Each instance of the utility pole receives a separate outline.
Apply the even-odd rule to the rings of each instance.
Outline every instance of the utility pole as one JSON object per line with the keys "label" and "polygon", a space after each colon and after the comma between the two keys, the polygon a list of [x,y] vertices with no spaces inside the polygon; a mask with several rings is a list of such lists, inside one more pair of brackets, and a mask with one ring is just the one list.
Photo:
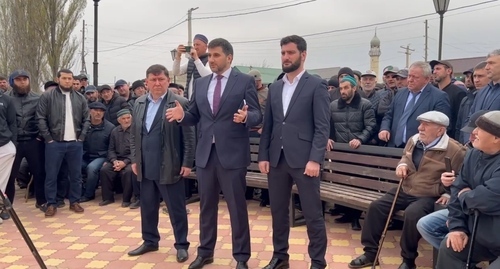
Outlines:
{"label": "utility pole", "polygon": [[424,54],[425,56],[424,55],[425,62],[428,62],[428,20],[425,20],[425,49]]}
{"label": "utility pole", "polygon": [[406,68],[409,68],[410,62],[410,57],[411,53],[415,51],[414,49],[410,49],[410,45],[409,43],[406,47],[402,46],[399,47],[405,50],[406,51],[401,53],[407,54],[406,55]]}
{"label": "utility pole", "polygon": [[86,27],[85,20],[83,20],[82,35],[82,43],[81,58],[82,70],[81,68],[80,74],[85,74],[86,76],[87,72],[85,58],[85,37]]}
{"label": "utility pole", "polygon": [[93,82],[94,86],[98,87],[98,4],[100,0],[93,0],[94,2],[94,51],[93,72]]}
{"label": "utility pole", "polygon": [[188,11],[188,15],[187,13],[188,19],[187,17],[188,23],[188,46],[192,46],[192,13],[193,11],[198,9],[200,7],[195,7],[197,8],[190,8]]}

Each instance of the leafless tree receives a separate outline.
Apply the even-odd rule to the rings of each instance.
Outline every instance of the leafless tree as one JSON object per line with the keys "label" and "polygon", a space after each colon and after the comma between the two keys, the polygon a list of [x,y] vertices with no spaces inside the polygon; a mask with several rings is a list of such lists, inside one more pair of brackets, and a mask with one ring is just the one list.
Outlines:
{"label": "leafless tree", "polygon": [[2,38],[0,38],[0,72],[6,74],[16,69],[24,69],[30,72],[33,90],[38,90],[37,86],[47,79],[53,79],[59,68],[71,68],[74,63],[74,58],[78,44],[72,33],[77,23],[81,18],[86,4],[86,0],[0,0],[0,31]]}

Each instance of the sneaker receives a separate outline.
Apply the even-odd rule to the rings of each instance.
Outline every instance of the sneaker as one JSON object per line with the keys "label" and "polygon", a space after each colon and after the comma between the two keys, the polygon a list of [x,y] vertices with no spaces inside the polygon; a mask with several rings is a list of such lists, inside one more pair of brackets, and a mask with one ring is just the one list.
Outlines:
{"label": "sneaker", "polygon": [[73,203],[72,205],[71,203],[69,209],[72,211],[76,213],[83,213],[84,211],[84,210],[80,205],[79,203]]}
{"label": "sneaker", "polygon": [[140,200],[138,200],[134,201],[131,205],[130,203],[130,207],[128,208],[132,209],[136,209],[140,207]]}
{"label": "sneaker", "polygon": [[122,202],[121,207],[124,208],[128,207],[132,204],[129,202]]}
{"label": "sneaker", "polygon": [[57,210],[57,207],[54,205],[49,205],[46,210],[45,213],[45,217],[52,217],[56,214]]}

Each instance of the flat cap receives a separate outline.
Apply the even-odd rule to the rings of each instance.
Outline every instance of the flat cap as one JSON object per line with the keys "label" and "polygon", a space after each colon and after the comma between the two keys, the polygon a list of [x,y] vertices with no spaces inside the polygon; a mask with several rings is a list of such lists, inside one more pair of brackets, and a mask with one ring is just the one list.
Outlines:
{"label": "flat cap", "polygon": [[106,107],[103,103],[99,102],[93,102],[88,105],[89,109],[99,109],[105,111],[106,111]]}
{"label": "flat cap", "polygon": [[437,111],[428,111],[418,116],[417,119],[418,121],[422,121],[434,123],[442,126],[447,127],[449,126],[449,120],[448,116],[441,112]]}
{"label": "flat cap", "polygon": [[500,111],[496,110],[497,111],[492,111],[488,112],[481,116],[476,120],[476,123],[477,127],[487,132],[496,137],[500,137]]}

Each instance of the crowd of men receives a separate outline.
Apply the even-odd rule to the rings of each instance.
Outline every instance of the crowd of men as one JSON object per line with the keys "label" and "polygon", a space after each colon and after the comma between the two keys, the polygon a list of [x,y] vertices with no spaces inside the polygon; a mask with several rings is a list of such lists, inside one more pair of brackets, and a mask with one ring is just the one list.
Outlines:
{"label": "crowd of men", "polygon": [[[200,241],[197,256],[188,268],[198,269],[213,262],[217,233],[217,208],[221,191],[227,202],[231,221],[233,254],[237,269],[247,268],[251,254],[250,233],[246,200],[253,198],[254,190],[246,187],[246,170],[250,162],[249,137],[260,137],[259,170],[268,176],[268,190],[261,190],[261,206],[271,206],[274,253],[266,269],[289,269],[289,205],[292,185],[296,183],[308,231],[311,268],[325,268],[327,241],[322,202],[319,195],[320,173],[325,151],[335,148],[335,143],[346,143],[355,150],[362,145],[393,147],[405,149],[395,174],[402,180],[402,191],[391,190],[370,205],[365,216],[364,228],[359,221],[362,211],[338,206],[335,211],[343,215],[336,222],[351,223],[352,229],[360,230],[364,253],[350,262],[349,268],[363,268],[379,263],[375,259],[381,237],[394,200],[396,210],[405,210],[401,241],[401,269],[416,268],[417,246],[422,236],[440,251],[436,268],[460,268],[466,263],[469,244],[474,243],[472,262],[491,261],[490,268],[500,268],[500,239],[490,233],[499,217],[500,167],[500,50],[491,51],[484,61],[464,73],[466,82],[455,81],[453,67],[448,61],[414,62],[407,70],[388,65],[383,71],[383,85],[377,84],[377,74],[372,71],[360,72],[345,66],[328,81],[306,72],[307,44],[303,38],[295,35],[284,37],[280,42],[283,73],[270,85],[263,85],[261,75],[256,69],[244,75],[231,67],[234,53],[232,45],[221,37],[210,41],[203,34],[196,34],[192,47],[179,44],[171,73],[163,65],[152,65],[146,71],[146,78],[129,84],[124,80],[118,80],[113,87],[107,85],[91,86],[86,76],[74,76],[70,70],[60,69],[56,81],[47,82],[43,94],[36,94],[31,89],[29,73],[17,69],[8,78],[0,77],[0,188],[13,201],[16,177],[22,160],[26,159],[34,184],[35,206],[51,218],[69,199],[69,209],[77,213],[85,212],[81,203],[93,200],[100,182],[103,206],[114,203],[114,193],[123,193],[122,207],[140,208],[143,244],[127,254],[134,256],[159,250],[158,213],[160,201],[164,200],[173,228],[177,261],[181,263],[189,260],[188,223],[186,204],[193,182],[185,179],[195,167],[200,201]],[[186,88],[170,82],[171,75],[187,74]],[[475,215],[479,217],[478,233],[474,239],[470,238]],[[435,212],[435,204],[447,205],[447,209]],[[449,157],[452,171],[444,165]],[[181,65],[183,54],[189,59]]]}

